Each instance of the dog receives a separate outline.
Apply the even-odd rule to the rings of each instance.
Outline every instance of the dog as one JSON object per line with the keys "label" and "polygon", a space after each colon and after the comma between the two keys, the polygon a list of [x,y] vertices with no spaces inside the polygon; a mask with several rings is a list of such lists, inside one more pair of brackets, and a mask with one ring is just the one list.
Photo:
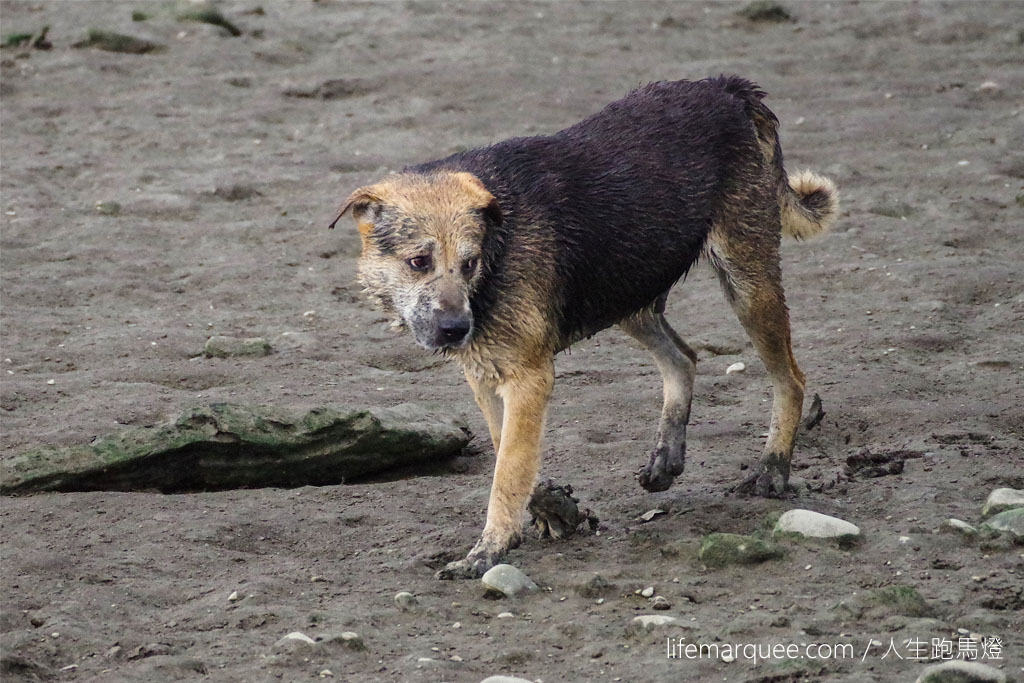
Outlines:
{"label": "dog", "polygon": [[329,227],[351,211],[363,243],[357,277],[368,295],[423,347],[458,359],[486,421],[497,457],[483,534],[465,559],[451,562],[437,574],[442,579],[479,577],[519,543],[523,514],[539,471],[542,430],[555,375],[553,357],[574,343],[616,324],[652,354],[663,379],[664,401],[655,445],[637,478],[647,491],[665,491],[683,471],[697,356],[665,320],[665,301],[670,290],[702,256],[713,265],[727,299],[767,369],[774,390],[770,428],[764,452],[752,475],[736,487],[741,493],[782,496],[788,480],[794,440],[802,409],[805,379],[793,356],[779,260],[781,234],[804,240],[828,229],[838,216],[838,193],[833,181],[805,170],[790,178],[784,169],[776,117],[762,101],[766,94],[751,82],[732,75],[694,81],[657,82],[641,87],[586,119],[553,135],[517,138],[410,167],[351,193]]}

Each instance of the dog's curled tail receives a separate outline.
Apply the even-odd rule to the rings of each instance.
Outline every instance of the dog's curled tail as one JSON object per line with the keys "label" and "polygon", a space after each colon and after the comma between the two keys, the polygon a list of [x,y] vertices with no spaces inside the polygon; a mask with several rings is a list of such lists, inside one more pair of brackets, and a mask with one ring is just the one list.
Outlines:
{"label": "dog's curled tail", "polygon": [[838,189],[831,179],[804,169],[788,177],[788,184],[783,190],[780,198],[782,227],[782,234],[800,240],[813,237],[830,229],[838,217],[839,205]]}

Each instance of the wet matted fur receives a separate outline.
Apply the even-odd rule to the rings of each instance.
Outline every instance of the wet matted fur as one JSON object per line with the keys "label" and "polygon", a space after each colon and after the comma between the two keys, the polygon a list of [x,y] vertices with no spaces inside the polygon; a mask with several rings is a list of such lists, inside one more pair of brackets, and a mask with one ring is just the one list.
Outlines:
{"label": "wet matted fur", "polygon": [[732,76],[694,81],[659,82],[642,87],[583,121],[554,135],[518,138],[411,167],[352,193],[337,215],[352,211],[362,238],[359,278],[369,296],[423,346],[458,358],[488,424],[497,458],[484,532],[468,556],[438,572],[441,578],[479,576],[518,543],[523,514],[539,470],[541,434],[554,377],[553,356],[574,342],[616,324],[651,352],[664,380],[664,404],[655,446],[638,478],[649,491],[665,491],[684,467],[686,436],[697,356],[662,316],[668,291],[704,254],[718,273],[725,296],[756,348],[771,378],[774,396],[768,440],[758,466],[738,490],[773,497],[785,491],[805,382],[793,357],[779,262],[780,236],[807,238],[826,230],[839,214],[835,184],[809,171],[787,177],[777,133],[778,120],[762,101],[765,94],[751,82]]}

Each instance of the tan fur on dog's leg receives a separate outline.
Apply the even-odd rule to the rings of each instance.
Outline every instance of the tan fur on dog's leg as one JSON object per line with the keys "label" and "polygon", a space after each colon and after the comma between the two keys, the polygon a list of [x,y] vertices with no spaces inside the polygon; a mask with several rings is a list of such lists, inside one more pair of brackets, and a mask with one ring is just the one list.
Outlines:
{"label": "tan fur on dog's leg", "polygon": [[504,407],[502,399],[497,393],[496,385],[480,378],[466,369],[465,376],[474,394],[475,399],[487,423],[496,455],[500,448],[502,425],[504,418]]}
{"label": "tan fur on dog's leg", "polygon": [[478,577],[499,561],[507,551],[519,544],[523,514],[534,486],[541,462],[540,449],[545,415],[554,380],[553,362],[549,360],[538,367],[518,367],[516,376],[498,387],[499,395],[504,398],[505,410],[485,526],[482,536],[466,559],[451,563],[438,573],[438,577],[446,579],[455,578]]}

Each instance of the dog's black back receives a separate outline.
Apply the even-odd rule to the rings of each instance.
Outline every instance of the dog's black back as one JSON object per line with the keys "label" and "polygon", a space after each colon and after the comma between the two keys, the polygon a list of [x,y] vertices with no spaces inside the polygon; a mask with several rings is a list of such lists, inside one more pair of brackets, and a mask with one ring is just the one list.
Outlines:
{"label": "dog's black back", "polygon": [[[735,76],[695,81],[658,82],[639,89],[587,119],[554,135],[514,139],[406,169],[410,172],[427,173],[437,170],[467,171],[476,175],[496,198],[504,215],[502,223],[492,225],[485,241],[485,279],[472,302],[478,325],[485,326],[501,306],[502,292],[516,292],[515,280],[536,276],[529,263],[549,258],[557,285],[551,288],[554,319],[558,321],[561,347],[602,330],[651,303],[683,276],[696,261],[727,194],[764,173],[759,137],[766,122],[774,139],[775,117],[759,102],[763,94],[753,84]],[[781,153],[772,164],[781,169]]]}

